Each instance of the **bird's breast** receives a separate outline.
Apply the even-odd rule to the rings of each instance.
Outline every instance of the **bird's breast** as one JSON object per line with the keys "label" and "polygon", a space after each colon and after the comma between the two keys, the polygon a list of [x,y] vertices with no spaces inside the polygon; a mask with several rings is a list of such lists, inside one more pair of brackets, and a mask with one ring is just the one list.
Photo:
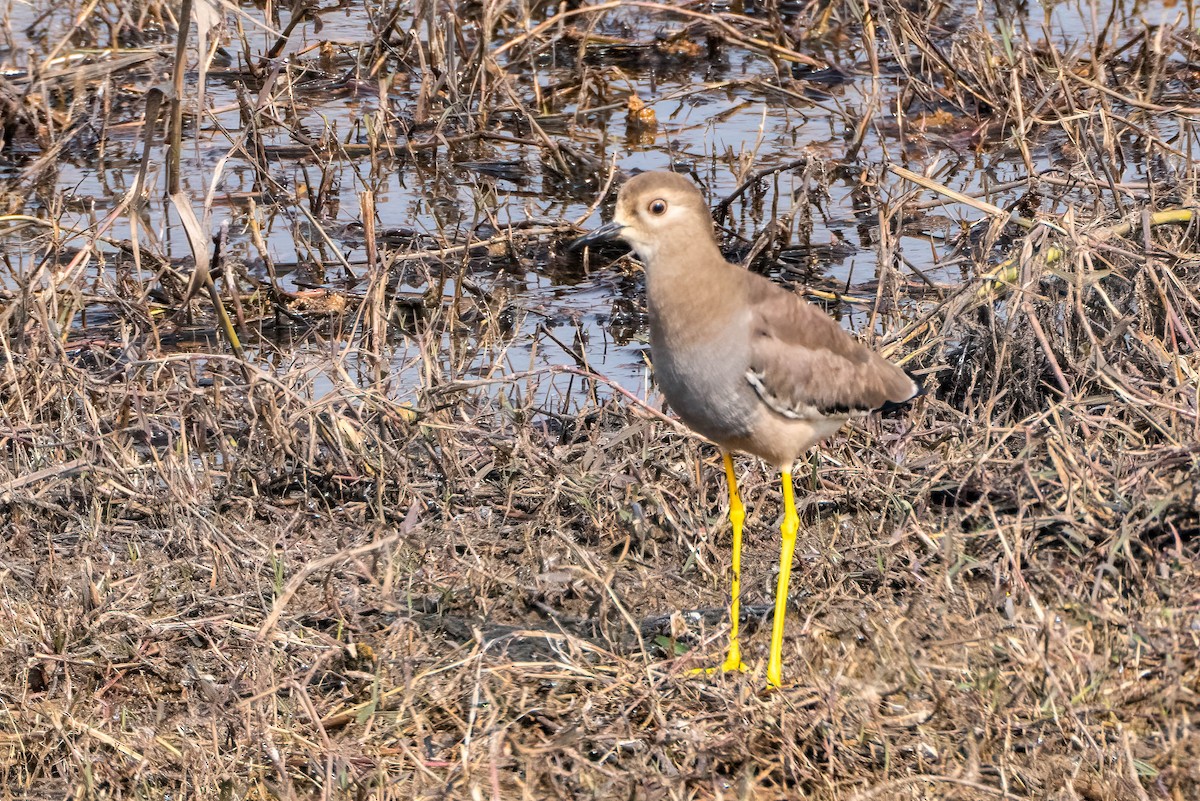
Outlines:
{"label": "bird's breast", "polygon": [[651,322],[651,349],[656,383],[671,407],[689,427],[720,445],[749,434],[755,410],[753,390],[744,378],[749,356],[748,338],[729,334],[724,337],[673,339],[676,333],[671,326]]}

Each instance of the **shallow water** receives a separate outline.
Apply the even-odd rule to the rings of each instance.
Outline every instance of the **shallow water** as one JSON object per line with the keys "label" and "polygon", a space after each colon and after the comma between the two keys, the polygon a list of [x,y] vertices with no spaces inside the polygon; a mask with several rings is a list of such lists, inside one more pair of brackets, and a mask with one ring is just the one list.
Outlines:
{"label": "shallow water", "polygon": [[[926,115],[894,116],[908,80],[884,44],[880,45],[881,78],[874,78],[860,37],[834,30],[803,51],[840,69],[815,72],[772,60],[745,48],[690,35],[697,52],[673,58],[596,49],[585,61],[594,77],[606,79],[613,103],[600,113],[549,98],[552,86],[577,81],[574,50],[567,44],[506,65],[524,102],[545,112],[536,122],[549,136],[627,172],[673,167],[691,172],[714,203],[736,189],[745,173],[808,158],[814,170],[784,170],[732,203],[725,227],[730,253],[737,258],[770,220],[794,212],[785,241],[792,247],[767,270],[789,281],[874,297],[869,283],[878,273],[881,209],[866,190],[879,182],[881,196],[894,202],[915,188],[883,170],[887,162],[934,173],[938,182],[1005,208],[1028,192],[1026,186],[988,191],[1029,175],[1013,128],[1000,126],[980,136],[973,121],[939,116],[936,103],[926,103]],[[207,115],[198,137],[187,133],[185,187],[197,207],[212,193],[211,229],[229,221],[231,249],[257,278],[268,276],[245,224],[254,199],[266,246],[284,288],[361,291],[367,260],[361,229],[363,191],[373,191],[377,230],[398,229],[401,250],[445,247],[489,236],[511,224],[574,221],[599,225],[603,212],[590,210],[600,184],[557,179],[547,171],[545,150],[522,142],[482,141],[374,162],[363,152],[330,157],[304,156],[305,139],[365,145],[390,123],[416,121],[422,81],[442,71],[397,73],[382,102],[378,80],[354,67],[380,10],[354,1],[321,10],[319,24],[302,21],[283,54],[314,71],[286,92],[285,118],[263,132],[274,189],[258,189],[236,96],[243,81],[241,44],[227,37],[228,65],[214,67],[205,83]],[[560,237],[544,237],[514,258],[451,260],[444,268],[444,296],[471,299],[473,286],[491,297],[485,309],[439,331],[442,380],[473,379],[579,362],[636,393],[646,391],[645,326],[637,271],[590,268],[558,253]],[[168,58],[171,41],[148,34],[142,45],[164,54],[118,74],[85,137],[92,145],[62,153],[24,204],[23,213],[56,218],[63,227],[90,230],[119,205],[138,167],[144,93]],[[1129,41],[1147,24],[1173,23],[1184,12],[1167,3],[1116,6],[1122,25],[1103,27],[1111,9],[1074,3],[981,9],[961,3],[944,10],[945,42],[973,30],[1030,42],[1054,42],[1059,53],[1087,52],[1100,29],[1113,41]],[[969,263],[943,264],[950,242],[983,216],[962,204],[928,208],[898,229],[897,263],[906,281],[952,287],[975,271]],[[351,314],[339,324],[321,326],[321,337],[274,332],[251,356],[278,367],[313,365],[316,397],[346,375],[369,382],[373,371],[359,372]],[[38,1],[12,7],[0,67],[21,86],[30,67],[42,65],[80,9]],[[105,235],[118,240],[135,237],[177,260],[190,253],[181,227],[162,198],[161,144],[149,170],[153,191],[135,232],[122,212]],[[572,18],[580,28],[593,19],[595,32],[648,43],[687,23],[644,8]],[[37,270],[46,252],[24,227],[6,237],[0,286],[13,290]],[[408,399],[427,380],[412,330],[400,329],[393,341],[394,393]],[[81,281],[97,294],[119,294],[118,273],[134,270],[112,247],[101,245]],[[1034,172],[1055,175],[1073,144],[1053,133],[1027,143]],[[923,303],[915,294],[909,303],[872,319],[869,304],[831,307],[852,329],[874,323],[882,332]],[[275,39],[260,9],[245,4],[239,9],[249,51],[260,59]],[[537,381],[542,405],[566,411],[584,397],[568,375]],[[1116,181],[1147,182],[1155,168],[1127,137],[1119,142],[1125,158]],[[628,131],[622,102],[632,92],[654,109],[659,127],[651,133]],[[435,95],[431,115],[442,114],[451,136],[471,87],[458,93],[449,82]],[[115,336],[112,315],[97,307],[71,321],[80,336]],[[415,295],[427,290],[433,270],[414,261],[397,266],[398,289]],[[1187,162],[1195,153],[1195,138],[1166,118],[1157,132]],[[454,26],[444,17],[400,20],[397,30],[422,38]],[[19,182],[38,153],[27,150],[0,164],[0,179]],[[850,169],[836,170],[863,115],[873,118]],[[497,109],[498,129],[534,143],[528,125]],[[324,368],[330,354],[340,354],[346,374]],[[500,47],[519,31],[507,30],[491,46]],[[1052,215],[1064,209],[1052,201],[1041,208]],[[449,54],[448,72],[465,57]],[[28,30],[35,19],[44,36]],[[745,13],[766,15],[747,3]]]}

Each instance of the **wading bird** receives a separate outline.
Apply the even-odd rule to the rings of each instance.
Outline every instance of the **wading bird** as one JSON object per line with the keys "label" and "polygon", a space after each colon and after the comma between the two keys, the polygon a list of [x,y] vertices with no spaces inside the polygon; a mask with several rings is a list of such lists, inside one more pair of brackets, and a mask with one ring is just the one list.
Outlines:
{"label": "wading bird", "polygon": [[745,511],[738,492],[731,455],[736,450],[760,457],[781,471],[783,500],[782,544],[767,673],[769,687],[782,684],[782,644],[790,573],[799,520],[794,501],[792,471],[795,461],[815,444],[837,432],[849,418],[890,409],[915,398],[923,389],[910,374],[864,346],[822,311],[764,277],[727,262],[719,250],[709,209],[697,187],[685,177],[669,172],[647,172],[630,179],[619,191],[613,220],[575,241],[573,249],[619,237],[631,246],[645,266],[652,360],[656,381],[669,404],[692,430],[716,444],[722,452],[729,493],[729,514],[733,532],[731,626],[729,650],[720,670],[744,670],[738,638],[741,548]]}

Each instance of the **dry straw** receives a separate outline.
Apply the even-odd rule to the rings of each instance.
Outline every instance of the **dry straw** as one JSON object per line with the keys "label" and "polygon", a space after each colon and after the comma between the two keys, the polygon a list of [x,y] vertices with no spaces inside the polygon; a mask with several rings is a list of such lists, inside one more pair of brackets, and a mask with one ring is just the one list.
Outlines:
{"label": "dry straw", "polygon": [[[354,46],[308,44],[327,9],[218,6],[228,60],[210,63],[206,85],[228,80],[230,107],[197,111],[195,39],[174,53],[179,6],[99,0],[7,7],[0,47],[0,567],[0,798],[465,798],[1188,799],[1200,797],[1197,533],[1199,259],[1196,250],[1194,18],[1150,28],[1125,7],[1096,8],[1077,47],[1010,11],[884,1],[743,14],[647,3],[565,7],[519,2],[366,4],[368,26]],[[783,177],[809,188],[766,210],[803,231],[835,182],[851,184],[880,269],[850,286],[800,274],[801,289],[858,315],[874,345],[923,375],[932,395],[911,418],[852,429],[823,455],[818,481],[798,476],[805,502],[787,689],[761,695],[762,676],[698,682],[684,674],[720,649],[727,540],[715,453],[607,383],[569,341],[570,366],[547,371],[518,358],[496,262],[567,270],[555,255],[574,226],[542,221],[511,227],[496,217],[472,240],[386,228],[375,219],[381,175],[403,163],[441,192],[452,159],[499,171],[585,206],[595,200],[608,154],[593,122],[626,108],[632,76],[693,66],[714,54],[773,66],[673,96],[657,110],[707,94],[779,104],[821,103],[842,121],[844,152],[808,154],[784,167],[715,152],[702,172],[736,176],[737,192],[713,199],[732,245],[768,267],[790,245],[760,205]],[[746,661],[762,665],[767,641],[760,606],[773,583],[775,491],[764,472],[742,465],[748,520]],[[214,245],[217,173],[170,188],[158,167],[222,136],[254,191],[230,207],[239,246]],[[316,290],[285,283],[264,229],[274,214],[294,215],[298,250],[328,271]],[[355,135],[292,124],[315,96],[396,97],[365,116]],[[116,163],[125,185],[81,215],[61,165]],[[865,103],[846,109],[792,71],[832,57],[866,90]],[[976,156],[1004,151],[1015,175],[989,197],[946,193]],[[362,220],[366,263],[348,261],[335,239],[338,213]],[[936,275],[907,262],[905,236],[939,235]],[[337,186],[344,160],[357,164],[357,189]],[[524,152],[524,164],[500,164],[500,148]],[[36,47],[4,49],[20,28]],[[1043,170],[1046,152],[1070,169]],[[560,81],[536,80],[552,61]]]}

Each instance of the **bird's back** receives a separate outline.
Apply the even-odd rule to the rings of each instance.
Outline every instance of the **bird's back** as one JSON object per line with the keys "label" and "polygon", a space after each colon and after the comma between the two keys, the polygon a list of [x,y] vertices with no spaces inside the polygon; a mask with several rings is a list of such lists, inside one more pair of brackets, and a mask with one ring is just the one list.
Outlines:
{"label": "bird's back", "polygon": [[910,400],[920,392],[920,387],[903,369],[891,363],[856,339],[824,311],[755,273],[746,277],[747,303],[752,312],[750,370],[762,377],[760,383],[780,402],[800,416],[812,414],[861,414]]}

